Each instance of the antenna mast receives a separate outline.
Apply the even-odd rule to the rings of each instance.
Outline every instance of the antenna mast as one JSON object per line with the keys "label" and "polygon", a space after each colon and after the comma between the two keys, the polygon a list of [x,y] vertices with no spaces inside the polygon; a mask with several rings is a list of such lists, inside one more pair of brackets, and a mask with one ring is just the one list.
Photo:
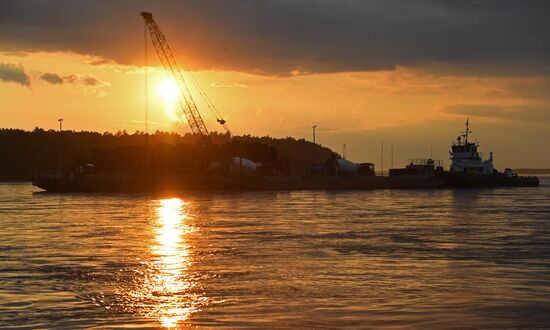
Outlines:
{"label": "antenna mast", "polygon": [[471,132],[472,133],[469,128],[469,117],[465,123],[465,126],[466,128],[464,132],[463,131],[463,136],[465,139],[465,144],[469,143],[468,142],[468,136]]}

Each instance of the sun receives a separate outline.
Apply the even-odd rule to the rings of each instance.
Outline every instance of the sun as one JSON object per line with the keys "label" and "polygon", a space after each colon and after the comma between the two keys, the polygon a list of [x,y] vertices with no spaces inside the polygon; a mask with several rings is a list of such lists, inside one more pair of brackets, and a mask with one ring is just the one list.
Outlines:
{"label": "sun", "polygon": [[177,110],[178,106],[177,104],[179,100],[180,96],[180,92],[179,88],[177,84],[174,80],[169,78],[166,78],[158,84],[158,92],[164,103],[166,107],[166,115],[171,121],[180,122],[183,120],[182,116],[178,114]]}
{"label": "sun", "polygon": [[173,107],[178,100],[179,94],[179,90],[178,86],[174,80],[170,79],[167,78],[160,82],[158,89],[159,93],[164,101],[169,107]]}

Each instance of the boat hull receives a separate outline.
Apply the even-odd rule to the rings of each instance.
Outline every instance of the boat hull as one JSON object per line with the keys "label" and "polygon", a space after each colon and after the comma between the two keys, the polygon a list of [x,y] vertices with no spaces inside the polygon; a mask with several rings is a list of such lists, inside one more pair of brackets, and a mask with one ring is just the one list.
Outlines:
{"label": "boat hull", "polygon": [[447,187],[535,187],[539,186],[539,178],[531,176],[526,177],[520,176],[512,176],[510,177],[500,173],[491,175],[456,173],[451,172],[448,176],[447,183]]}

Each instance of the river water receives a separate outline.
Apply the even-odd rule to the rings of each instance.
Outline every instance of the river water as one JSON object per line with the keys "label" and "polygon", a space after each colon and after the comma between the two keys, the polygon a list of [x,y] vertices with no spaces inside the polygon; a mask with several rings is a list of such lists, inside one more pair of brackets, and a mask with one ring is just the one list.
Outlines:
{"label": "river water", "polygon": [[538,188],[515,188],[442,190],[312,191],[244,193],[185,193],[173,195],[59,194],[40,193],[29,184],[0,184],[0,327],[41,328],[185,327],[266,328],[442,328],[517,328],[550,327],[550,177],[545,177]]}

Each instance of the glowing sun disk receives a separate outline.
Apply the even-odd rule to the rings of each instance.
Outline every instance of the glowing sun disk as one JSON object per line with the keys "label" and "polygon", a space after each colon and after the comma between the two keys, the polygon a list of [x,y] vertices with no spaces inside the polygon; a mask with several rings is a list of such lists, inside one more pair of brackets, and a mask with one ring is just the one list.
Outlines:
{"label": "glowing sun disk", "polygon": [[172,106],[177,102],[179,95],[179,90],[178,86],[174,80],[170,79],[164,79],[159,85],[158,89],[161,96],[164,101],[168,106]]}

